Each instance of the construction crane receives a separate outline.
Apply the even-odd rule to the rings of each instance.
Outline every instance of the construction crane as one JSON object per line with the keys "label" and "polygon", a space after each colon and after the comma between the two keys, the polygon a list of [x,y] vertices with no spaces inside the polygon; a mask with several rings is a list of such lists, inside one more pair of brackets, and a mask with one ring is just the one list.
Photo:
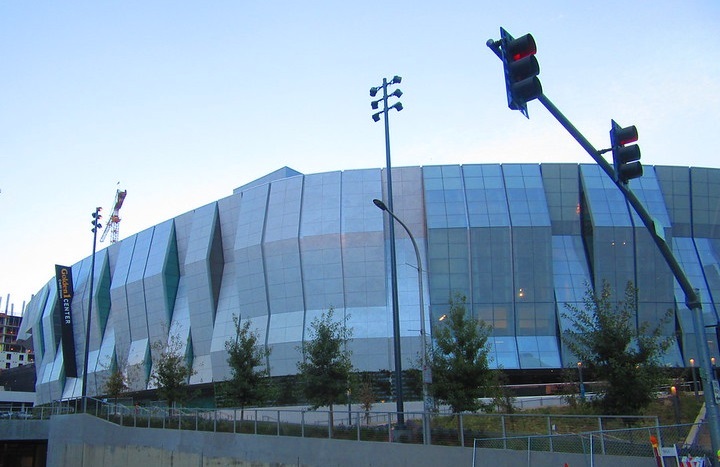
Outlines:
{"label": "construction crane", "polygon": [[116,243],[119,238],[119,223],[121,220],[119,216],[119,211],[122,206],[128,190],[122,191],[118,188],[115,197],[113,210],[108,221],[99,242],[102,242],[105,240],[109,233],[111,234],[110,239],[110,243]]}

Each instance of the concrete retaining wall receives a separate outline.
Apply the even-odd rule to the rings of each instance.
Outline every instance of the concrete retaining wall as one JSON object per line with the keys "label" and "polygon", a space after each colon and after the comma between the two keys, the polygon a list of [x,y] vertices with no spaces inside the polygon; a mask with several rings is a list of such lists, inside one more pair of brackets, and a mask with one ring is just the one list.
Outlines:
{"label": "concrete retaining wall", "polygon": [[[402,467],[443,466],[471,466],[473,450],[469,448],[303,438],[122,427],[88,415],[63,415],[54,417],[49,421],[37,421],[35,426],[25,422],[0,422],[0,436],[14,432],[17,439],[43,439],[41,425],[45,425],[48,442],[48,467],[74,466],[79,467],[171,466],[176,467],[246,466],[250,467],[319,466],[365,467],[384,466]],[[511,467],[524,466],[543,467],[568,465],[572,467],[590,465],[589,457],[577,454],[514,451],[484,449],[478,451],[475,466]],[[596,456],[593,463],[597,467],[655,467],[655,462],[651,458]],[[25,424],[25,429],[8,429],[5,423]]]}

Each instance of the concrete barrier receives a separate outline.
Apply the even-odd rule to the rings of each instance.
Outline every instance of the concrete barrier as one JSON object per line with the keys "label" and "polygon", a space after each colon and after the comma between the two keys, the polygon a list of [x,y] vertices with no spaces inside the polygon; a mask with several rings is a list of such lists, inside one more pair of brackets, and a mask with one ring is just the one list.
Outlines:
{"label": "concrete barrier", "polygon": [[[426,466],[473,466],[473,450],[469,448],[407,444],[224,433],[185,431],[165,429],[123,427],[89,415],[54,415],[50,420],[0,421],[0,439],[48,439],[47,467],[69,466],[84,467],[169,466],[178,467],[245,466],[249,467],[324,466],[360,467],[365,466],[421,467]],[[518,451],[493,449],[478,449],[474,466],[512,467],[521,466],[584,466],[590,463],[589,457],[581,454]],[[653,458],[596,455],[593,461],[596,467],[655,467]]]}

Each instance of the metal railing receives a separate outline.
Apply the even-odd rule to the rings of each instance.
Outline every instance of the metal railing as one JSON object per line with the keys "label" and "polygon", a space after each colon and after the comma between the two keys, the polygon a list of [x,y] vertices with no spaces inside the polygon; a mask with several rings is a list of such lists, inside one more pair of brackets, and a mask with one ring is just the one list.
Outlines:
{"label": "metal railing", "polygon": [[[480,448],[544,450],[554,451],[566,449],[570,452],[646,456],[653,455],[647,438],[651,433],[667,444],[685,445],[694,425],[659,426],[658,417],[637,417],[529,414],[430,413],[431,444]],[[369,411],[335,410],[332,414],[327,410],[252,408],[247,409],[233,408],[216,409],[170,408],[163,406],[144,406],[87,398],[86,413],[119,425],[130,427],[272,435],[423,444],[423,412],[405,412],[405,425],[399,428],[397,413],[385,411]],[[81,413],[85,405],[78,399],[58,401],[27,410],[11,412],[6,418],[18,420],[48,419],[52,415]],[[696,451],[705,453],[707,446],[697,445]]]}
{"label": "metal railing", "polygon": [[479,449],[504,449],[528,451],[528,453],[541,451],[548,452],[581,454],[587,456],[591,461],[595,455],[614,455],[623,456],[654,457],[655,453],[650,437],[657,439],[659,446],[674,446],[680,456],[689,456],[695,458],[712,458],[711,447],[688,441],[688,435],[694,430],[707,430],[706,423],[701,424],[691,424],[643,427],[561,434],[517,436],[497,438],[477,438],[473,440],[473,467],[475,464]]}

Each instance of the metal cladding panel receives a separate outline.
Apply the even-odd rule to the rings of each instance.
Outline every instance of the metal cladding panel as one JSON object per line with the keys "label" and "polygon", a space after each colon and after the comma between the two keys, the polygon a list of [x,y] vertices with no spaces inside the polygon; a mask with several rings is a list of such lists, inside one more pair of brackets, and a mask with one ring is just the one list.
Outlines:
{"label": "metal cladding panel", "polygon": [[212,337],[213,323],[216,311],[216,302],[214,294],[214,280],[222,280],[213,274],[210,258],[213,251],[214,244],[220,237],[216,235],[216,229],[219,229],[217,204],[213,203],[197,210],[193,214],[192,226],[189,232],[188,245],[188,252],[185,258],[184,267],[187,286],[188,305],[190,309],[189,317],[193,339],[194,351],[198,354],[209,354]]}
{"label": "metal cladding panel", "polygon": [[[146,388],[154,351],[151,346],[177,334],[196,372],[191,384],[222,381],[229,376],[225,343],[234,336],[234,316],[250,324],[272,351],[269,361],[272,376],[295,373],[299,347],[313,319],[332,306],[353,327],[353,362],[360,371],[392,370],[392,323],[390,305],[389,215],[372,204],[374,198],[386,200],[386,168],[304,175],[286,171],[239,188],[231,196],[206,205],[127,238],[98,253],[94,282],[106,284],[94,293],[88,395],[97,395],[107,374],[106,359],[139,368],[134,387]],[[555,369],[573,362],[559,335],[570,323],[563,317],[564,303],[580,304],[587,284],[609,279],[617,291],[629,279],[641,286],[639,320],[649,319],[674,306],[679,329],[669,328],[666,332],[680,331],[679,347],[663,360],[673,366],[694,351],[692,330],[679,288],[668,285],[669,274],[643,228],[607,176],[591,164],[473,164],[393,168],[394,213],[407,224],[417,244],[424,270],[419,275],[414,245],[404,228],[395,223],[399,311],[404,361],[410,365],[419,347],[420,319],[431,333],[455,291],[467,295],[470,312],[495,326],[490,341],[493,364],[508,369]],[[646,168],[646,177],[633,181],[633,188],[660,223],[680,262],[701,294],[706,321],[718,320],[716,297],[720,286],[720,222],[715,201],[720,193],[720,169]],[[57,286],[52,280],[31,300],[21,330],[43,348],[36,359],[39,403],[79,392],[74,379],[66,377],[57,324]],[[76,351],[84,349],[84,316],[88,303],[89,258],[72,267],[78,289]],[[102,299],[108,322],[103,330],[99,313]],[[426,309],[420,309],[420,283]],[[720,359],[715,342],[710,354]]]}

